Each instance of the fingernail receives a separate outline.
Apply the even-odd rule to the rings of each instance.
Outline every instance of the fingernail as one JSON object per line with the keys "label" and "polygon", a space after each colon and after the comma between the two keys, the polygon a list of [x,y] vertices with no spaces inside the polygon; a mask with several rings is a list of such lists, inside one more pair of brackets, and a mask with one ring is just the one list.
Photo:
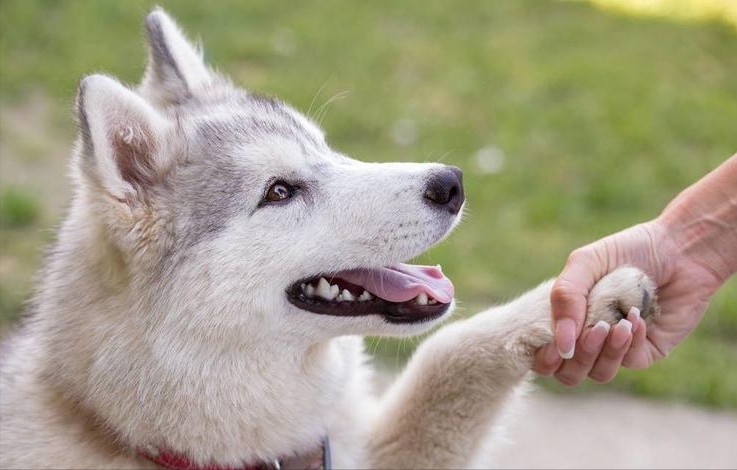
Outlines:
{"label": "fingernail", "polygon": [[574,320],[567,318],[558,321],[556,325],[556,332],[555,336],[556,340],[556,347],[561,358],[565,359],[569,359],[573,357],[575,351],[576,331],[576,326]]}
{"label": "fingernail", "polygon": [[639,321],[641,316],[641,312],[638,308],[633,306],[630,310],[627,316],[627,320],[631,322],[632,324],[632,331],[635,332],[637,331],[639,325]]}
{"label": "fingernail", "polygon": [[632,324],[629,320],[621,319],[614,329],[626,332],[625,334],[620,333],[618,335],[616,330],[612,337],[611,345],[616,349],[618,349],[624,346],[632,332]]}
{"label": "fingernail", "polygon": [[583,348],[586,352],[593,353],[601,349],[605,341],[611,327],[610,324],[604,321],[599,321],[591,330],[584,341]]}

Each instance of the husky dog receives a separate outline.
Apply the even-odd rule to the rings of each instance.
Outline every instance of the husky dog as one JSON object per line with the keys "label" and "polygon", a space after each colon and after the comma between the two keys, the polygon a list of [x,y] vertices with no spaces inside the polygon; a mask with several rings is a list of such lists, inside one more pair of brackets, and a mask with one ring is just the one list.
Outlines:
{"label": "husky dog", "polygon": [[[4,468],[274,468],[323,466],[329,450],[334,468],[455,468],[488,464],[488,443],[498,418],[527,377],[535,350],[550,341],[550,280],[510,303],[441,328],[421,345],[407,367],[383,397],[374,396],[362,335],[403,336],[421,333],[447,319],[453,308],[453,286],[439,268],[404,264],[446,236],[458,224],[465,201],[460,169],[439,164],[361,163],[330,148],[318,126],[286,104],[240,89],[205,65],[201,54],[162,10],[156,8],[146,19],[151,58],[141,84],[132,90],[109,76],[93,75],[82,79],[76,100],[80,134],[71,164],[75,192],[71,208],[45,267],[31,316],[3,345],[0,399],[0,465]],[[588,323],[615,322],[633,305],[650,317],[657,312],[653,284],[641,271],[625,267],[602,279],[589,296]]]}

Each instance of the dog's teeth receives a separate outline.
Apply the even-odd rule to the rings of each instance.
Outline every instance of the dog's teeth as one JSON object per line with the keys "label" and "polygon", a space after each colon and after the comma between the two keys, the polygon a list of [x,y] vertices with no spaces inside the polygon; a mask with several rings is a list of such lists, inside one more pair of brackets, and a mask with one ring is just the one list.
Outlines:
{"label": "dog's teeth", "polygon": [[429,298],[428,303],[431,304],[436,304],[439,302],[433,298]]}
{"label": "dog's teeth", "polygon": [[415,302],[420,305],[427,305],[428,303],[428,297],[426,293],[422,292],[416,297]]}
{"label": "dog's teeth", "polygon": [[368,301],[372,299],[373,298],[371,294],[367,291],[365,289],[358,299],[360,301]]}
{"label": "dog's teeth", "polygon": [[343,294],[338,294],[337,297],[334,298],[334,301],[338,302],[342,302],[344,299],[342,295]]}
{"label": "dog's teeth", "polygon": [[344,289],[341,294],[343,300],[348,301],[353,301],[355,300],[355,296],[354,296],[346,289]]}
{"label": "dog's teeth", "polygon": [[311,284],[307,284],[304,288],[303,286],[303,290],[305,294],[308,298],[312,298],[315,294],[315,288]]}
{"label": "dog's teeth", "polygon": [[336,285],[331,285],[330,288],[330,294],[331,298],[335,298],[339,295],[340,291],[339,287]]}
{"label": "dog's teeth", "polygon": [[330,285],[324,278],[320,278],[318,285],[315,291],[316,294],[326,300],[332,300],[336,296],[332,294]]}

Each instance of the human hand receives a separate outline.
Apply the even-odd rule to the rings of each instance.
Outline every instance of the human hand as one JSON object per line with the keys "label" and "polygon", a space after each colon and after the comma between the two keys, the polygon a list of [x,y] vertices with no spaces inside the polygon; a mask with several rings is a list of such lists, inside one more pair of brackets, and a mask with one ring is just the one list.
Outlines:
{"label": "human hand", "polygon": [[[645,368],[665,356],[693,330],[703,316],[711,297],[724,280],[718,276],[688,250],[675,240],[672,233],[661,220],[656,220],[629,228],[574,251],[552,289],[551,302],[555,339],[536,353],[534,370],[543,375],[554,375],[561,383],[571,386],[579,385],[587,376],[598,382],[609,382],[623,365],[630,368]],[[588,292],[603,276],[624,265],[636,266],[647,273],[658,287],[658,299],[662,314],[655,318],[650,326],[646,326],[645,321],[632,313],[623,321],[609,330],[589,327],[584,329]]]}

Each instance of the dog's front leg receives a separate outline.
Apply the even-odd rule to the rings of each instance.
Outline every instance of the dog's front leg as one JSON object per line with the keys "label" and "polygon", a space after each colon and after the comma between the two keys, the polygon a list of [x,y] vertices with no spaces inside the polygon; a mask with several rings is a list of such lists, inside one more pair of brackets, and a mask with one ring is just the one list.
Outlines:
{"label": "dog's front leg", "polygon": [[[368,450],[372,466],[378,468],[463,468],[473,461],[491,426],[509,398],[530,369],[534,351],[551,340],[549,293],[553,281],[548,281],[509,304],[494,308],[441,329],[420,346],[404,372],[388,392],[381,405],[379,414],[371,433]],[[593,290],[589,299],[589,324],[602,319],[611,323],[618,321],[631,306],[639,307],[645,317],[656,310],[653,285],[639,270],[625,267],[604,278]]]}
{"label": "dog's front leg", "polygon": [[371,436],[369,452],[373,459],[372,466],[378,468],[461,468],[469,465],[496,415],[500,412],[507,398],[529,369],[531,353],[550,339],[549,302],[550,281],[507,305],[494,308],[444,327],[421,344],[406,369],[386,394]]}

